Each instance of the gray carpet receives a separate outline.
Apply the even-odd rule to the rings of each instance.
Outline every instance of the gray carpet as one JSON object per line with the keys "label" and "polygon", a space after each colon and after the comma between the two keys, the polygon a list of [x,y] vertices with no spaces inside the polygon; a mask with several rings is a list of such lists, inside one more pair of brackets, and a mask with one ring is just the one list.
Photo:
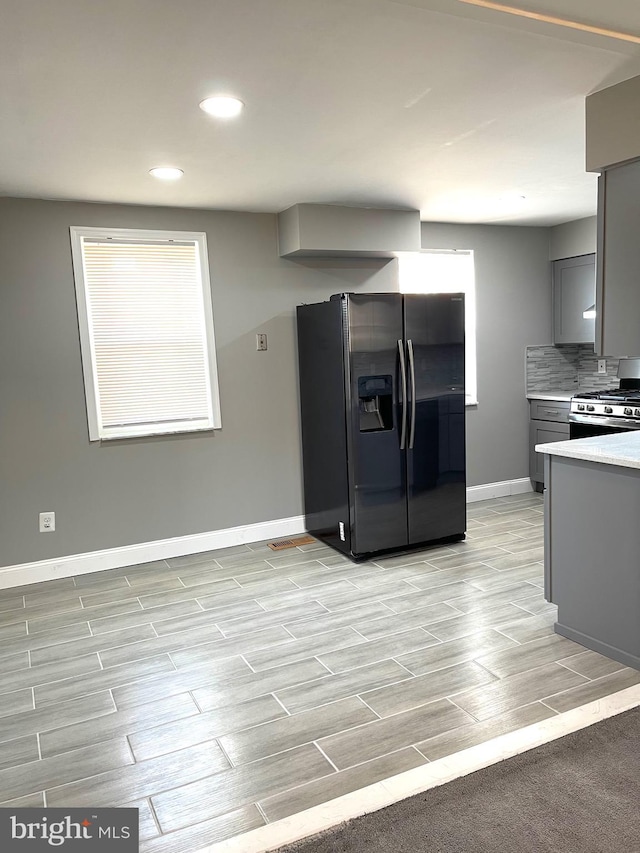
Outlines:
{"label": "gray carpet", "polygon": [[350,821],[321,834],[280,849],[279,853],[442,853],[575,853],[638,853],[640,849],[640,709],[634,709],[523,754],[365,816]]}

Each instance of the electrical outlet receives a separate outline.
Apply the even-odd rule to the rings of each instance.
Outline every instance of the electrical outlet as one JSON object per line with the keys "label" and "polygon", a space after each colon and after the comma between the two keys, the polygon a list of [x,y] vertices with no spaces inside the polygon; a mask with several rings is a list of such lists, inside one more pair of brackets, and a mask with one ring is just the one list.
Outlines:
{"label": "electrical outlet", "polygon": [[597,366],[597,373],[600,374],[606,374],[607,370],[606,369],[606,359],[598,359]]}
{"label": "electrical outlet", "polygon": [[256,335],[256,347],[257,351],[266,351],[268,347],[267,344],[267,335],[264,333],[260,333]]}
{"label": "electrical outlet", "polygon": [[55,531],[55,512],[41,512],[39,515],[39,532],[50,532]]}

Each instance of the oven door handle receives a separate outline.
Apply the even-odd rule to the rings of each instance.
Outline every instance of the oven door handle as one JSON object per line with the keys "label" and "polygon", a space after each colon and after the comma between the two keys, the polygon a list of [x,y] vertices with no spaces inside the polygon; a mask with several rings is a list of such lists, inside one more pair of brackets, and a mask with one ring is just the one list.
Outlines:
{"label": "oven door handle", "polygon": [[640,420],[619,418],[612,418],[597,416],[588,416],[570,413],[567,420],[571,423],[608,428],[613,432],[619,430],[636,430],[640,429]]}

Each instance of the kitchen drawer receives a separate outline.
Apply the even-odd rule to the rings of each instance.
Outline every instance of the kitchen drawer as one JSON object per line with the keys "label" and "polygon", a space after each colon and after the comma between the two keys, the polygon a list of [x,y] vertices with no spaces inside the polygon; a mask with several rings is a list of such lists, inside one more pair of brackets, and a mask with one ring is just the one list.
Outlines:
{"label": "kitchen drawer", "polygon": [[531,420],[553,421],[554,422],[568,423],[568,417],[570,410],[570,401],[550,401],[532,400],[530,403],[530,416]]}

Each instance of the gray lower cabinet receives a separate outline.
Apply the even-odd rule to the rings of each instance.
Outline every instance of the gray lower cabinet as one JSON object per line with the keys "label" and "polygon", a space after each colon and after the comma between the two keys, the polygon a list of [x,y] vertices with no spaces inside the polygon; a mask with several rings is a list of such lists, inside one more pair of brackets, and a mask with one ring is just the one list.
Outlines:
{"label": "gray lower cabinet", "polygon": [[640,527],[638,523],[638,507],[640,503],[640,470],[632,468],[547,454],[547,481],[545,489],[545,598],[558,606],[556,632],[586,647],[626,665],[640,669],[640,621],[639,617],[640,583],[637,555],[640,550]]}
{"label": "gray lower cabinet", "polygon": [[544,483],[544,455],[536,452],[534,448],[538,444],[555,442],[569,439],[570,426],[568,420],[570,405],[569,401],[549,401],[531,400],[530,405],[530,434],[529,438],[530,458],[530,477],[535,486],[542,487]]}
{"label": "gray lower cabinet", "polygon": [[553,334],[554,344],[592,343],[595,338],[595,318],[583,318],[583,312],[595,305],[596,295],[595,253],[555,261],[552,265],[553,297]]}

